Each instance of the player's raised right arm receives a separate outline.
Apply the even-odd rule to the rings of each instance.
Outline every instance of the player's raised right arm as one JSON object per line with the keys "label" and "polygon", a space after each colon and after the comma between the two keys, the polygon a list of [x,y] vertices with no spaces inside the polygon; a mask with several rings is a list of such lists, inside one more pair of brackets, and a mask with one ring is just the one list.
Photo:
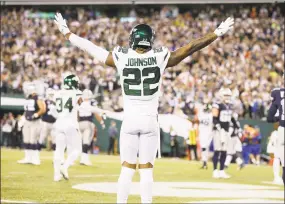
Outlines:
{"label": "player's raised right arm", "polygon": [[224,22],[222,22],[218,28],[212,33],[208,33],[208,34],[198,39],[196,39],[192,41],[186,45],[172,52],[169,58],[168,62],[167,67],[171,67],[176,65],[178,64],[187,57],[197,51],[198,51],[207,46],[217,39],[219,37],[223,35],[227,32],[233,28],[234,21],[233,18],[229,18]]}
{"label": "player's raised right arm", "polygon": [[75,46],[85,51],[95,58],[97,59],[108,66],[115,67],[115,64],[113,60],[112,53],[103,48],[100,47],[88,40],[80,37],[75,34],[71,33],[68,27],[67,26],[66,21],[59,12],[55,15],[55,19],[54,21],[55,23],[58,27],[61,33]]}

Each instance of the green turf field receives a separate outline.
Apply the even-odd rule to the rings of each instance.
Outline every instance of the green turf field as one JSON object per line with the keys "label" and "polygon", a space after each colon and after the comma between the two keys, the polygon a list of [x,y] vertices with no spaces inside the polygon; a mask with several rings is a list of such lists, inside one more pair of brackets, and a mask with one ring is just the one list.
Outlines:
{"label": "green turf field", "polygon": [[[43,151],[41,154],[42,164],[39,166],[17,164],[17,160],[22,159],[24,153],[18,150],[1,149],[1,198],[2,202],[13,201],[28,201],[42,203],[60,202],[71,203],[112,203],[116,202],[115,186],[120,170],[119,156],[97,155],[92,155],[93,167],[82,166],[77,163],[69,169],[70,181],[53,182],[52,153]],[[157,183],[154,185],[154,197],[153,201],[157,203],[182,203],[215,200],[226,200],[256,199],[257,193],[263,199],[274,201],[284,201],[284,187],[276,185],[263,183],[264,181],[271,182],[273,178],[271,166],[261,166],[259,167],[250,165],[245,167],[242,171],[237,171],[235,164],[232,164],[227,172],[232,175],[232,179],[224,180],[211,178],[212,172],[211,168],[207,170],[199,170],[200,163],[196,162],[191,162],[181,159],[178,160],[165,158],[157,160],[155,165],[154,178]],[[76,185],[89,183],[103,189],[96,192],[80,190],[71,188]],[[136,203],[141,202],[136,188],[138,184],[134,183],[132,188],[134,195],[129,196],[129,202]],[[137,172],[133,181],[138,183],[139,177]],[[250,184],[255,186],[239,186],[236,184]],[[237,194],[231,195],[232,191]],[[175,187],[168,186],[173,184]],[[100,184],[97,182],[105,182]]]}

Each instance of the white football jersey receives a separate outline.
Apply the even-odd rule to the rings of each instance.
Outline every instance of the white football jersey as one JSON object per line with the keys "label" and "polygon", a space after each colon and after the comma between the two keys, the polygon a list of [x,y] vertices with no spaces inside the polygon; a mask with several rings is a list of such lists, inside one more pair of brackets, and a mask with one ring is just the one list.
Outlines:
{"label": "white football jersey", "polygon": [[58,113],[57,116],[57,121],[67,120],[77,122],[78,120],[78,110],[79,104],[78,106],[78,101],[82,94],[83,93],[79,90],[60,90],[56,92],[54,96],[54,100],[56,104],[56,109]]}
{"label": "white football jersey", "polygon": [[213,125],[213,116],[211,112],[207,113],[209,112],[199,111],[198,115],[199,125],[199,131],[209,131],[209,133],[212,129]]}
{"label": "white football jersey", "polygon": [[79,107],[78,111],[79,113],[79,117],[92,117],[93,113],[96,112],[97,108],[97,102],[92,100],[87,100],[83,101]]}
{"label": "white football jersey", "polygon": [[124,115],[158,115],[158,102],[160,94],[160,88],[162,79],[162,75],[166,67],[168,60],[170,56],[170,52],[167,48],[163,47],[157,48],[152,49],[146,53],[140,54],[130,48],[116,47],[112,53],[114,61],[119,73],[122,90],[124,105]]}

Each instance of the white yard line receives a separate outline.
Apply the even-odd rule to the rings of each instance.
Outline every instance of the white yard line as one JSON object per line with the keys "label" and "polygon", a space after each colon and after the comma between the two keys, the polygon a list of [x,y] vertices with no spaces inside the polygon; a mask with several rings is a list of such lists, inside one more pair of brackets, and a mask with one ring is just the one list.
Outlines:
{"label": "white yard line", "polygon": [[1,203],[37,203],[33,201],[23,201],[9,200],[1,199]]}

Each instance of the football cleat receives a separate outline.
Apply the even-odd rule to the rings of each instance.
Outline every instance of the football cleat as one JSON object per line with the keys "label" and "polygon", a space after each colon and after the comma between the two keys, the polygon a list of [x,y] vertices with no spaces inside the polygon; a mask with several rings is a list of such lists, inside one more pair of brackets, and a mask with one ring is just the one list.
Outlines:
{"label": "football cleat", "polygon": [[245,164],[243,162],[242,164],[238,166],[238,170],[242,170],[245,166]]}
{"label": "football cleat", "polygon": [[217,169],[213,171],[213,173],[212,177],[217,179],[221,177],[220,176],[219,172],[220,174],[219,169],[218,171]]}
{"label": "football cleat", "polygon": [[69,179],[68,172],[66,168],[63,167],[65,166],[61,166],[60,171],[61,174],[65,180],[68,180]]}
{"label": "football cleat", "polygon": [[204,163],[200,169],[208,169],[207,165],[205,164]]}
{"label": "football cleat", "polygon": [[224,170],[222,170],[219,172],[219,176],[220,178],[229,179],[231,176],[227,174],[226,173]]}
{"label": "football cleat", "polygon": [[80,163],[81,165],[92,166],[92,163],[89,161],[80,161]]}
{"label": "football cleat", "polygon": [[80,164],[82,165],[91,166],[92,166],[92,164],[89,158],[89,155],[85,153],[84,152],[81,156]]}
{"label": "football cleat", "polygon": [[54,181],[57,182],[61,180],[62,180],[63,176],[62,178],[62,175],[55,175],[54,177]]}
{"label": "football cleat", "polygon": [[39,166],[37,165],[40,165],[40,160],[33,160],[32,159],[31,164]]}
{"label": "football cleat", "polygon": [[279,185],[283,185],[283,181],[281,177],[278,177],[274,179],[273,182],[274,184]]}
{"label": "football cleat", "polygon": [[21,160],[16,161],[18,162],[16,163],[23,164],[30,164],[31,162],[26,158],[25,158]]}
{"label": "football cleat", "polygon": [[34,153],[32,155],[31,164],[36,165],[40,165],[39,153],[40,152],[36,151],[31,152]]}

